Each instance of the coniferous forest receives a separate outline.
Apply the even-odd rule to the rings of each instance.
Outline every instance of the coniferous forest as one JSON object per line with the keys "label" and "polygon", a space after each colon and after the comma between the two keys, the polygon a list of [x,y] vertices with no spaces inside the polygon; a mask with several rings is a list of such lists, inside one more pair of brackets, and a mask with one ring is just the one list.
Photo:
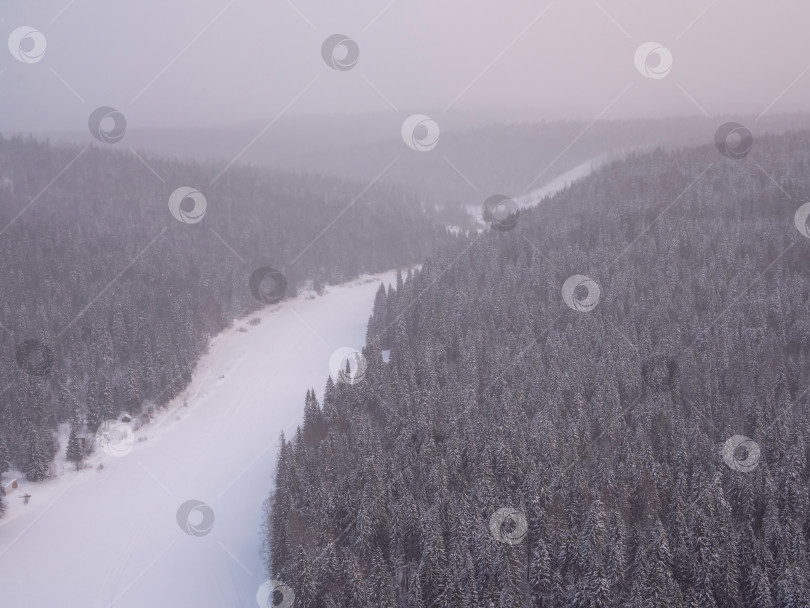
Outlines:
{"label": "coniferous forest", "polygon": [[485,0],[236,1],[232,0],[5,2],[0,15],[0,607],[100,608],[810,608],[810,70],[807,40],[810,2]]}
{"label": "coniferous forest", "polygon": [[[4,227],[0,247],[0,313],[2,317],[0,371],[0,475],[14,467],[36,482],[49,476],[58,445],[55,430],[60,423],[70,423],[67,458],[79,463],[85,455],[78,438],[93,435],[100,424],[124,412],[146,419],[188,384],[194,364],[211,338],[234,319],[306,286],[315,288],[418,260],[445,237],[445,232],[422,211],[417,199],[394,188],[234,165],[218,177],[222,167],[207,164],[161,160],[94,147],[68,148],[19,137],[0,140],[0,223]],[[194,184],[207,199],[203,220],[176,220],[167,203],[174,189]],[[254,297],[250,278],[261,268],[279,269],[286,281],[286,291]],[[182,218],[187,209],[174,210]]]}
{"label": "coniferous forest", "polygon": [[721,154],[715,146],[635,155],[606,167],[531,210],[522,210],[513,229],[464,234],[376,296],[364,353],[368,364],[361,382],[327,382],[322,401],[308,391],[303,424],[282,442],[264,529],[268,570],[294,590],[296,607],[472,608],[577,607],[789,608],[810,605],[809,412],[810,360],[810,238],[803,206],[810,195],[810,132],[758,138],[749,154]]}

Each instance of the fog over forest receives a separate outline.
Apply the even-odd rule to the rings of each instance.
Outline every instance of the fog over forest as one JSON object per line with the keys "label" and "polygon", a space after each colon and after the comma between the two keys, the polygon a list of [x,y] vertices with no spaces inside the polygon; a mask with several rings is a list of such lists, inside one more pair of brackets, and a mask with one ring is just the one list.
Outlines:
{"label": "fog over forest", "polygon": [[810,266],[810,64],[807,2],[518,0],[500,6],[483,0],[358,0],[346,6],[320,0],[41,1],[0,8],[0,249],[0,607],[25,608],[57,601],[68,608],[171,606],[290,608],[810,608]]}
{"label": "fog over forest", "polygon": [[[33,67],[5,58],[0,127],[6,132],[80,129],[93,107],[110,104],[126,114],[131,129],[228,126],[269,121],[295,99],[285,115],[388,113],[392,111],[444,115],[451,121],[463,120],[511,122],[522,119],[659,117],[704,114],[752,114],[803,111],[810,100],[810,88],[800,76],[807,67],[804,27],[810,8],[800,0],[772,3],[690,0],[674,2],[622,0],[601,3],[588,0],[540,2],[517,0],[502,8],[482,0],[436,2],[355,0],[349,7],[322,0],[189,0],[110,3],[99,0],[44,0],[3,7],[2,26],[8,35],[19,24],[37,28],[48,40],[47,60]],[[639,82],[632,58],[636,48],[647,41],[656,41],[672,52],[672,71],[664,82]],[[334,32],[352,37],[360,47],[360,59],[351,73],[325,72],[319,47]],[[610,103],[632,85],[608,110]]]}

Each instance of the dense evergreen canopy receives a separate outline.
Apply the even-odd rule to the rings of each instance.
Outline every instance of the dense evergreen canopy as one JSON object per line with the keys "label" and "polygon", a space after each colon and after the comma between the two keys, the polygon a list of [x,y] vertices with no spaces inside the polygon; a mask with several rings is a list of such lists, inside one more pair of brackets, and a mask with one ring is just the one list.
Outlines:
{"label": "dense evergreen canopy", "polygon": [[[308,391],[305,421],[293,439],[282,442],[266,526],[268,570],[295,590],[297,607],[639,607],[762,608],[810,606],[808,455],[810,364],[810,241],[794,225],[794,214],[810,193],[810,133],[758,139],[749,157],[734,161],[712,147],[637,155],[603,169],[534,210],[523,212],[515,229],[468,235],[427,260],[421,270],[378,294],[368,331],[364,381],[353,385],[327,381],[322,404]],[[581,277],[563,299],[563,286],[573,274]],[[735,435],[752,439],[739,447]]]}

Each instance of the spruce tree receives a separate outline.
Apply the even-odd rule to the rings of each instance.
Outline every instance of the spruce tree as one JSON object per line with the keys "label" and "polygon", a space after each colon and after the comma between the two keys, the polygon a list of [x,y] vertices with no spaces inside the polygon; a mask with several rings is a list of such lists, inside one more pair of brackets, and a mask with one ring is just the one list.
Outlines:
{"label": "spruce tree", "polygon": [[66,449],[66,458],[75,465],[76,469],[79,470],[83,459],[83,454],[81,446],[75,427],[71,424],[70,432]]}
{"label": "spruce tree", "polygon": [[0,433],[0,479],[10,468],[10,458],[8,446],[5,440],[4,435]]}
{"label": "spruce tree", "polygon": [[28,450],[24,468],[24,472],[28,480],[33,481],[40,481],[46,478],[49,473],[51,458],[47,444],[47,439],[43,436],[45,432],[39,431],[35,428],[31,427],[28,437]]}

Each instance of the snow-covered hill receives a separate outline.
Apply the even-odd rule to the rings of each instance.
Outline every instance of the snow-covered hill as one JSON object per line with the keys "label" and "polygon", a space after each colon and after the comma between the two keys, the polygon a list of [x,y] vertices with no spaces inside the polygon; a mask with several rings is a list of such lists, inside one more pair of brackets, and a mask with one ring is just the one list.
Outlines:
{"label": "snow-covered hill", "polygon": [[[255,593],[266,577],[259,553],[261,504],[269,493],[280,431],[293,434],[301,416],[306,389],[316,387],[320,398],[329,369],[330,354],[342,347],[360,348],[364,342],[366,325],[380,281],[393,282],[395,273],[385,273],[329,289],[324,297],[301,296],[240,320],[216,338],[194,372],[192,383],[160,419],[138,430],[133,450],[121,458],[97,452],[81,472],[67,471],[55,479],[36,484],[21,482],[21,487],[6,498],[10,508],[0,523],[0,606],[14,608],[56,604],[69,608],[181,608],[215,608],[256,606]],[[189,500],[203,501],[214,515],[211,532],[198,537],[183,531],[178,523],[178,509]],[[206,526],[212,518],[199,508],[190,514],[190,526]],[[31,494],[30,504],[23,505],[22,494]]]}

